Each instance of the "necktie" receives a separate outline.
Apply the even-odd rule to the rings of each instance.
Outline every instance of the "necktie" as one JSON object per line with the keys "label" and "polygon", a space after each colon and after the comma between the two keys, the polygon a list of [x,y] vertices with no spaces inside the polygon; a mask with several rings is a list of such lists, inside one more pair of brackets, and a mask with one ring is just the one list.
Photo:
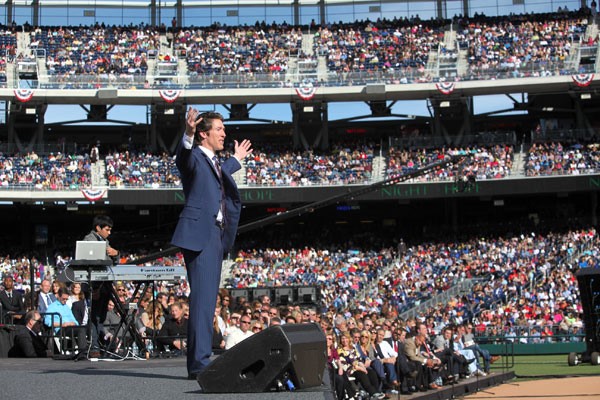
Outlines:
{"label": "necktie", "polygon": [[219,178],[220,184],[221,195],[220,206],[220,218],[216,218],[221,222],[225,222],[225,196],[224,189],[223,185],[222,172],[219,160],[217,156],[215,155],[212,159],[215,169]]}
{"label": "necktie", "polygon": [[213,156],[212,160],[220,180],[222,180],[222,172],[221,168],[220,163],[217,156],[215,156],[217,155]]}
{"label": "necktie", "polygon": [[12,292],[7,292],[7,293],[9,300],[12,299]]}

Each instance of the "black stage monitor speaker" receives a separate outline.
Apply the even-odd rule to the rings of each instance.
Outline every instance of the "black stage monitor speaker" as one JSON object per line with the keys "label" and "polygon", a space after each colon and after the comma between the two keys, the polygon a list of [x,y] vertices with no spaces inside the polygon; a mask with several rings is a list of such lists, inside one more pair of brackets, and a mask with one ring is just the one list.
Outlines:
{"label": "black stage monitor speaker", "polygon": [[325,336],[317,324],[288,324],[280,326],[273,326],[257,334],[251,336],[225,352],[212,362],[198,377],[198,382],[204,393],[243,393],[275,391],[279,387],[286,388],[288,378],[296,389],[300,389],[321,385],[323,380],[327,357]]}
{"label": "black stage monitor speaker", "polygon": [[593,352],[600,352],[600,269],[596,268],[582,268],[577,271],[576,276],[578,283],[583,311],[583,320],[585,328],[586,344],[586,353],[583,357],[585,361]]}

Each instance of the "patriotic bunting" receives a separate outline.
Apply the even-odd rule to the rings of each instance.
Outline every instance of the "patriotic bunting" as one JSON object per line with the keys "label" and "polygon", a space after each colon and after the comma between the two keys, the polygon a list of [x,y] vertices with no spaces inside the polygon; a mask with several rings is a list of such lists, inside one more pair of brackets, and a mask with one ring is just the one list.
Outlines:
{"label": "patriotic bunting", "polygon": [[82,192],[83,196],[89,201],[96,201],[102,199],[106,193],[106,190],[102,189],[95,189],[97,190],[91,189],[83,189]]}
{"label": "patriotic bunting", "polygon": [[586,87],[591,84],[594,78],[594,74],[578,74],[572,76],[572,79],[575,84],[580,87]]}
{"label": "patriotic bunting", "polygon": [[297,95],[304,100],[311,100],[314,96],[316,92],[317,88],[313,86],[314,85],[310,82],[303,82],[299,87],[295,89]]}
{"label": "patriotic bunting", "polygon": [[159,90],[159,93],[160,97],[168,103],[172,103],[176,101],[179,97],[182,91],[178,90]]}
{"label": "patriotic bunting", "polygon": [[453,82],[438,82],[440,83],[436,83],[436,87],[439,92],[446,95],[450,94],[454,91],[455,87],[455,83]]}
{"label": "patriotic bunting", "polygon": [[33,97],[34,93],[34,91],[30,89],[17,89],[13,91],[18,101],[23,102],[28,102]]}

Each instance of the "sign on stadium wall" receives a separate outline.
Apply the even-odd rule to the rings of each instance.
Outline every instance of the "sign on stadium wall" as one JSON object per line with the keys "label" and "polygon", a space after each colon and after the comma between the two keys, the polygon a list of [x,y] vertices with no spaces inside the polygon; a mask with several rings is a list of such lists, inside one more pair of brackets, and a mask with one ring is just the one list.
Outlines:
{"label": "sign on stadium wall", "polygon": [[[595,192],[600,191],[600,175],[589,175],[587,176],[505,179],[478,181],[468,188],[453,182],[400,184],[388,186],[362,196],[356,200],[370,200],[374,201],[448,198],[480,196],[509,196],[529,194],[583,192]],[[312,186],[314,187],[252,188],[240,188],[240,195],[243,203],[250,204],[263,204],[284,203],[295,204],[315,202],[329,197],[348,193],[348,186]],[[111,190],[108,194],[112,205],[157,205],[162,204],[183,205],[186,199],[181,189],[148,190],[132,189]]]}

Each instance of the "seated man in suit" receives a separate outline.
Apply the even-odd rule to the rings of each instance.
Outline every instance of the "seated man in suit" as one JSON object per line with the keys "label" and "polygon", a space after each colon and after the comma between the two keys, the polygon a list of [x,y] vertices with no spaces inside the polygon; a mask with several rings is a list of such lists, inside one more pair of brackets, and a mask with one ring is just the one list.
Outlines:
{"label": "seated man in suit", "polygon": [[2,311],[2,319],[0,322],[9,323],[18,323],[25,314],[25,307],[23,297],[20,292],[13,290],[14,286],[14,281],[12,276],[6,275],[3,281],[4,290],[0,291],[0,303]]}
{"label": "seated man in suit", "polygon": [[25,326],[18,326],[14,340],[14,346],[9,352],[9,357],[25,357],[29,358],[42,357],[47,357],[49,353],[48,347],[39,335],[42,324],[42,319],[40,313],[37,311],[29,311],[24,317],[24,322]]}
{"label": "seated man in suit", "polygon": [[51,294],[51,289],[52,283],[46,279],[41,282],[40,287],[40,291],[38,295],[38,304],[37,308],[40,313],[45,313],[48,306],[56,300],[56,298],[52,292]]}

